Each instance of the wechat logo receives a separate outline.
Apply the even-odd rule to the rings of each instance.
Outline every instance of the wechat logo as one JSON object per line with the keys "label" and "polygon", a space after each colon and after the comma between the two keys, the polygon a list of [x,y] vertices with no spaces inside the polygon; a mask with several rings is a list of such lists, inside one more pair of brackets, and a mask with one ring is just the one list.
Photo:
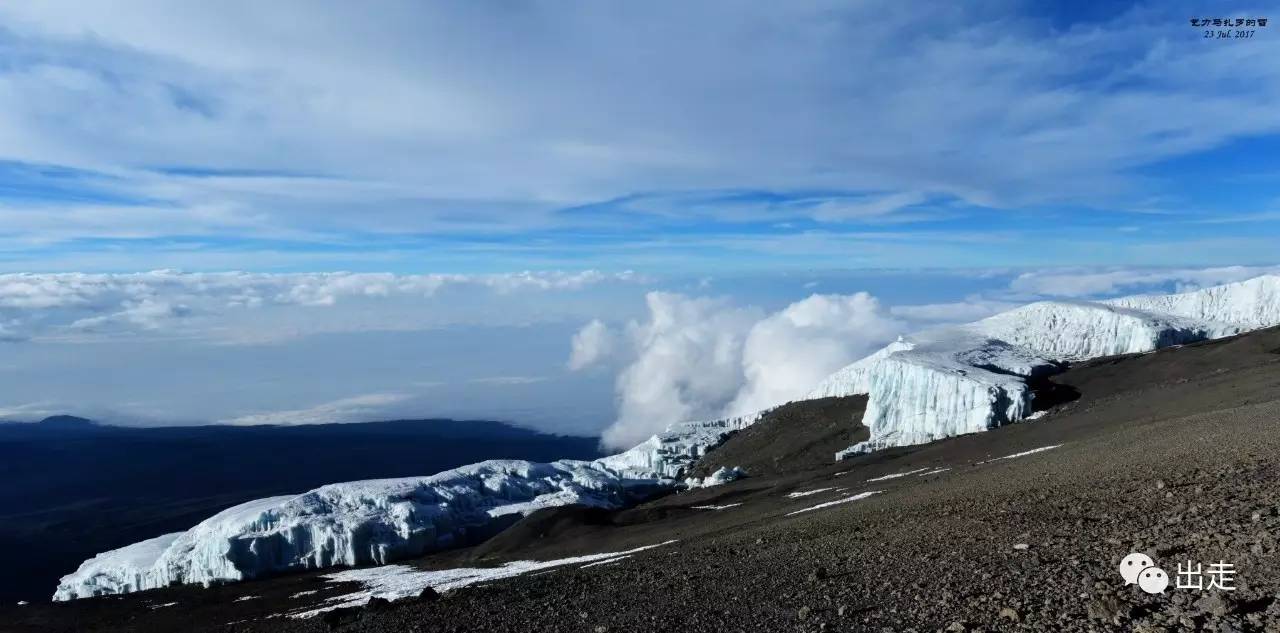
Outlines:
{"label": "wechat logo", "polygon": [[1136,584],[1144,591],[1149,594],[1156,594],[1163,593],[1169,584],[1169,576],[1163,569],[1156,567],[1154,561],[1147,555],[1140,553],[1131,553],[1122,559],[1119,570],[1127,585]]}
{"label": "wechat logo", "polygon": [[[1188,560],[1185,567],[1180,562],[1177,567],[1177,589],[1206,590],[1204,575],[1209,577],[1207,588],[1225,591],[1235,591],[1234,580],[1236,571],[1233,564],[1222,561],[1210,564],[1207,573],[1200,564]],[[1157,567],[1151,557],[1141,553],[1130,553],[1121,560],[1119,567],[1120,574],[1127,585],[1137,584],[1140,589],[1149,594],[1162,594],[1170,585],[1170,577],[1164,569]]]}

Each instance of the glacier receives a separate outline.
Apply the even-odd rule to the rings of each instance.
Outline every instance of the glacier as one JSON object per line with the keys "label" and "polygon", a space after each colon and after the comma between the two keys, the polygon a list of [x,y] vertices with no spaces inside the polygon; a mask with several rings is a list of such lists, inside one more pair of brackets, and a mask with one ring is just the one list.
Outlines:
{"label": "glacier", "polygon": [[1077,302],[1044,301],[1031,304],[1002,313],[966,326],[989,337],[1020,346],[1049,358],[1072,361],[1111,355],[1139,353],[1170,346],[1236,334],[1251,328],[1245,326],[1183,317],[1116,304]]}
{"label": "glacier", "polygon": [[[1021,418],[1030,412],[1032,394],[1025,378],[1055,372],[1060,365],[1018,346],[961,329],[948,328],[922,333],[890,346],[899,348],[849,372],[843,370],[820,386],[815,392],[830,395],[868,394],[868,401],[862,422],[870,431],[869,439],[837,454],[837,460],[851,454],[889,447],[923,443],[949,436],[977,432]],[[853,376],[854,380],[843,384],[840,379]]]}
{"label": "glacier", "polygon": [[681,477],[687,468],[733,433],[753,424],[766,414],[767,410],[747,415],[712,420],[678,422],[638,445],[622,453],[598,459],[596,463],[621,475],[633,478],[669,480]]}
{"label": "glacier", "polygon": [[379,564],[477,540],[540,508],[573,504],[618,508],[649,491],[652,481],[622,476],[594,462],[564,460],[548,464],[514,460],[493,460],[446,471],[429,477],[374,480],[330,484],[302,494],[254,500],[223,511],[184,532],[162,536],[95,556],[61,580],[53,600],[137,591],[177,584],[209,584],[241,580],[278,572],[343,565]]}
{"label": "glacier", "polygon": [[[759,421],[766,412],[712,420],[677,422],[628,451],[591,461],[564,460],[547,464],[497,459],[422,477],[337,483],[299,494],[250,501],[224,511],[183,532],[165,535],[95,556],[61,579],[54,600],[131,592],[179,583],[211,585],[293,570],[383,563],[478,540],[541,508],[574,504],[616,509],[643,499],[656,489],[707,484],[703,481],[680,481],[691,465],[734,433]],[[1280,275],[1178,294],[1127,297],[1098,302],[1048,301],[1033,303],[969,324],[928,330],[905,337],[836,372],[814,388],[804,399],[865,394],[869,398],[862,422],[871,430],[869,440],[837,453],[836,458],[887,447],[910,445],[989,429],[1031,416],[1035,397],[1028,381],[1058,372],[1070,362],[1112,354],[1138,353],[1280,324]],[[742,473],[726,470],[718,480]]]}
{"label": "glacier", "polygon": [[1140,295],[1108,300],[1101,303],[1222,324],[1233,324],[1248,330],[1276,326],[1280,318],[1280,275],[1265,275],[1244,281],[1170,295]]}
{"label": "glacier", "polygon": [[863,394],[869,396],[863,423],[870,431],[870,439],[836,453],[836,459],[889,447],[919,444],[957,435],[983,431],[1031,416],[1034,394],[1027,381],[1058,372],[1066,363],[1109,355],[1141,353],[1171,346],[1217,338],[1280,324],[1280,276],[1270,275],[1245,281],[1171,295],[1142,295],[1096,302],[1078,301],[1039,301],[965,325],[929,330],[904,338],[834,373],[809,393],[809,398]]}
{"label": "glacier", "polygon": [[99,554],[62,579],[53,597],[54,601],[132,592],[178,584],[212,585],[296,570],[384,563],[481,540],[538,509],[575,504],[614,509],[636,502],[663,488],[720,483],[742,475],[739,469],[729,469],[702,482],[679,481],[688,467],[734,432],[757,421],[762,413],[707,421],[680,422],[623,453],[590,461],[563,460],[547,464],[515,460],[493,460],[449,470],[429,477],[373,480],[330,484],[305,493],[255,500],[227,509],[187,530]]}
{"label": "glacier", "polygon": [[713,487],[741,479],[747,475],[746,471],[740,467],[722,467],[711,474],[703,478],[694,477],[684,480],[683,485],[689,489]]}

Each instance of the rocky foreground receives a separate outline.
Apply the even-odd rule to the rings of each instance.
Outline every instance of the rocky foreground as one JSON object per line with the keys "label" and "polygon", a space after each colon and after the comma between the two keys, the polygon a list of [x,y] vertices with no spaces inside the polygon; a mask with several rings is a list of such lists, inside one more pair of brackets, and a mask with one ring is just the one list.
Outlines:
{"label": "rocky foreground", "polygon": [[[322,572],[209,588],[178,587],[116,597],[0,609],[0,629],[19,631],[738,631],[1280,631],[1280,433],[1280,330],[1272,329],[1224,340],[1079,364],[1043,387],[1059,404],[1034,421],[927,445],[883,451],[832,465],[813,457],[809,469],[771,468],[770,445],[800,456],[787,434],[762,430],[730,439],[722,451],[756,455],[753,477],[726,485],[669,496],[620,513],[563,509],[539,512],[481,547],[423,558],[411,563],[426,570],[625,550],[677,540],[605,565],[571,565],[420,597],[332,610],[303,619],[290,616],[337,604],[329,599],[361,589],[358,584],[329,582]],[[1175,580],[1178,563],[1231,563],[1234,591],[1169,588],[1154,596],[1124,582],[1117,570],[1122,557],[1144,551]]]}

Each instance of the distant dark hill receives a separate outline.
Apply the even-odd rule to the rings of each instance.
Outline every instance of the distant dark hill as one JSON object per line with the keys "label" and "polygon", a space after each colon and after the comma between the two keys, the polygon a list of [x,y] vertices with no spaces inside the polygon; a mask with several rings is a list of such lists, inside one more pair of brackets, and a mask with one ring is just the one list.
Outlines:
{"label": "distant dark hill", "polygon": [[66,415],[56,415],[45,418],[38,423],[40,428],[45,429],[76,430],[86,429],[98,426],[94,421],[76,416]]}
{"label": "distant dark hill", "polygon": [[94,554],[165,533],[186,529],[226,507],[264,496],[302,492],[326,483],[385,477],[420,476],[487,459],[512,458],[539,461],[599,457],[596,438],[549,435],[493,421],[417,420],[290,426],[214,426],[139,428],[101,425],[73,416],[54,416],[37,423],[0,423],[0,570],[0,602],[48,600],[58,580]]}

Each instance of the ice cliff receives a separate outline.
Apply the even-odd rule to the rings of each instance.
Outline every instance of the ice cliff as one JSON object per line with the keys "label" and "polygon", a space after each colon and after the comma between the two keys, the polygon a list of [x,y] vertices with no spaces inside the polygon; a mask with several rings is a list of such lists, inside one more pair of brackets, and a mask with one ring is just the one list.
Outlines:
{"label": "ice cliff", "polygon": [[622,453],[600,459],[595,462],[626,477],[641,479],[676,479],[682,476],[685,469],[723,441],[729,434],[747,427],[760,419],[764,411],[750,415],[706,421],[679,422],[671,425],[663,432]]}
{"label": "ice cliff", "polygon": [[749,416],[675,424],[626,452],[589,462],[567,460],[546,464],[517,461],[488,461],[451,470],[428,477],[360,481],[327,485],[305,493],[251,501],[226,510],[183,532],[170,534],[97,555],[61,579],[53,600],[132,592],[176,584],[209,584],[242,580],[285,571],[343,565],[380,564],[476,541],[499,531],[522,516],[542,508],[578,504],[615,509],[645,496],[656,488],[677,485],[686,468],[733,432],[754,423],[761,414]]}
{"label": "ice cliff", "polygon": [[1026,380],[1057,371],[1062,363],[1118,354],[1139,353],[1280,324],[1280,276],[1266,276],[1242,282],[1171,295],[1144,295],[1097,302],[1040,301],[966,325],[923,332],[898,341],[826,378],[808,397],[868,394],[868,405],[862,422],[870,429],[870,439],[836,454],[837,458],[886,447],[916,444],[961,434],[983,431],[1027,417],[1032,412],[1032,393]]}
{"label": "ice cliff", "polygon": [[896,351],[876,356],[852,370],[846,368],[823,383],[814,393],[814,397],[867,394],[868,400],[862,423],[870,429],[870,439],[836,455],[839,459],[851,452],[863,452],[886,447],[923,443],[944,437],[981,431],[1022,418],[1030,413],[1031,394],[1025,378],[1056,371],[1057,364],[1024,348],[959,328],[950,328],[923,333],[891,345]]}
{"label": "ice cliff", "polygon": [[95,556],[60,581],[54,600],[136,591],[176,584],[208,584],[245,579],[290,570],[385,562],[474,541],[539,508],[572,504],[620,508],[651,482],[625,477],[594,462],[562,461],[546,464],[505,460],[482,462],[426,477],[359,481],[327,485],[302,494],[254,500],[228,509],[181,533],[170,534]]}
{"label": "ice cliff", "polygon": [[1102,302],[1110,305],[1147,311],[1221,324],[1229,324],[1248,330],[1270,327],[1280,323],[1280,275],[1265,275],[1245,281],[1171,295],[1146,295],[1126,297]]}

